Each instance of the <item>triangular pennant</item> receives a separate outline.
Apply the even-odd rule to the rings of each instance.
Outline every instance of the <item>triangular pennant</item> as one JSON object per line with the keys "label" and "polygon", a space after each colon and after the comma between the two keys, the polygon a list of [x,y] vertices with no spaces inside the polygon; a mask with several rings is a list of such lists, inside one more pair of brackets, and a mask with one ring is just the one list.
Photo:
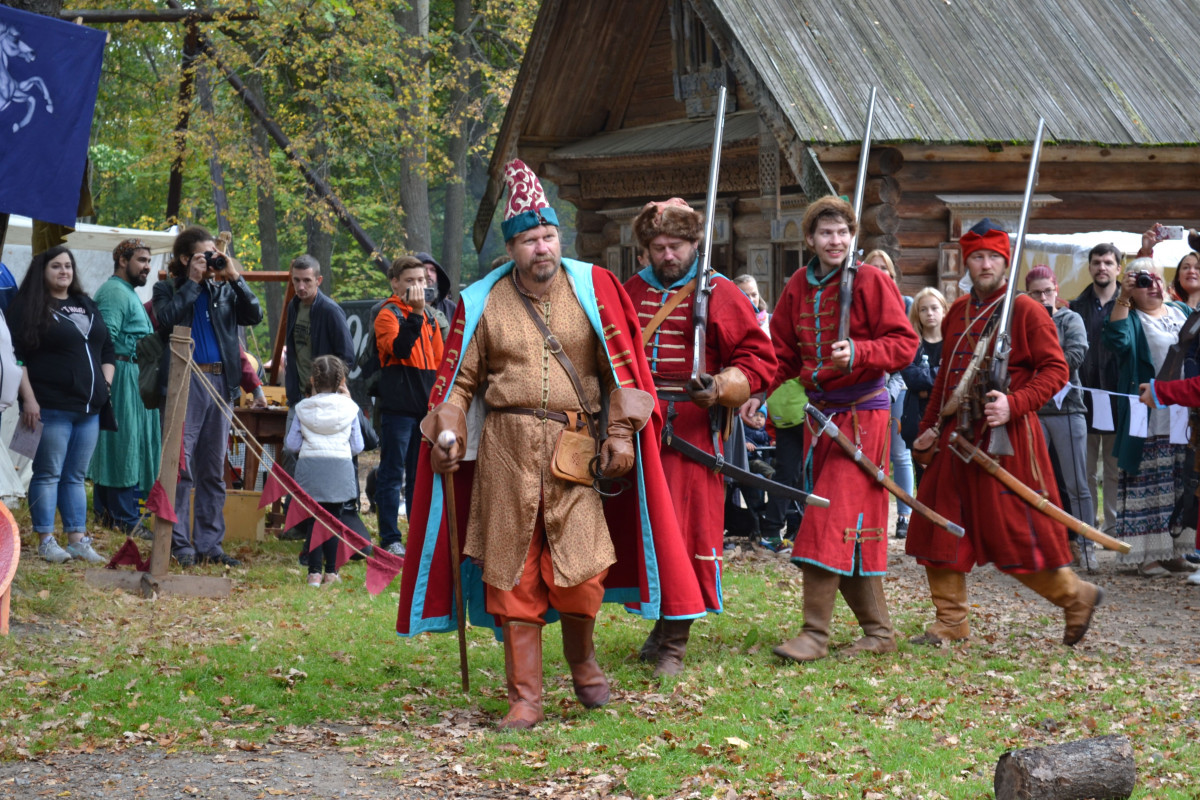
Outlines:
{"label": "triangular pennant", "polygon": [[313,552],[320,548],[324,543],[335,535],[334,532],[328,524],[317,515],[313,522],[311,533],[308,542],[308,551]]}
{"label": "triangular pennant", "polygon": [[372,596],[378,595],[388,587],[401,571],[403,566],[403,557],[392,554],[381,548],[376,548],[372,556],[367,560],[366,579],[366,588]]}
{"label": "triangular pennant", "polygon": [[288,530],[296,526],[300,523],[314,516],[313,512],[309,510],[306,506],[316,504],[306,495],[302,498],[294,498],[294,501],[289,504],[284,525],[284,530]]}
{"label": "triangular pennant", "polygon": [[265,479],[259,503],[259,509],[265,508],[287,495],[287,488],[277,474],[286,474],[276,462],[270,468]]}
{"label": "triangular pennant", "polygon": [[136,571],[145,572],[149,570],[149,560],[143,560],[137,544],[132,538],[127,537],[124,543],[114,554],[106,566],[107,569],[114,569],[122,565],[129,565],[134,567]]}
{"label": "triangular pennant", "polygon": [[339,538],[335,562],[336,568],[340,570],[350,559],[354,552],[348,541],[344,538]]}
{"label": "triangular pennant", "polygon": [[172,503],[160,481],[156,480],[146,499],[145,505],[146,509],[160,518],[173,523],[177,523],[178,519]]}

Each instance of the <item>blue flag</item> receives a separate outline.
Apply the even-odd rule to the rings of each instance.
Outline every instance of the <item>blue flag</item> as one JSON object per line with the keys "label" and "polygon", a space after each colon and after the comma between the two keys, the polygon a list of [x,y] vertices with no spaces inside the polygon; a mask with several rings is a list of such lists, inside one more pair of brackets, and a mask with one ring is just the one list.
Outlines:
{"label": "blue flag", "polygon": [[105,32],[0,5],[0,213],[22,214],[39,220],[70,226],[75,224],[106,39]]}

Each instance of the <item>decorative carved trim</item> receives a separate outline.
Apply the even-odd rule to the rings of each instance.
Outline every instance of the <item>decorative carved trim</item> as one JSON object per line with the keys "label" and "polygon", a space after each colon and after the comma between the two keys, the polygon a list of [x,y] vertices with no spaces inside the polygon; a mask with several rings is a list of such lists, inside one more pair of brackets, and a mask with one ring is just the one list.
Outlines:
{"label": "decorative carved trim", "polygon": [[[702,195],[707,191],[708,166],[695,165],[675,167],[650,167],[634,170],[608,170],[601,172],[580,172],[582,196],[612,198],[651,197]],[[758,162],[736,161],[722,166],[719,181],[719,192],[726,193],[750,192],[757,193],[759,188]]]}
{"label": "decorative carved trim", "polygon": [[[962,235],[964,231],[986,217],[1002,225],[1011,232],[1015,231],[1018,225],[1023,199],[1023,194],[1002,194],[956,195],[937,195],[938,199],[945,203],[950,212],[949,231],[948,240],[957,241]],[[1050,204],[1061,202],[1061,199],[1049,194],[1034,194],[1031,199],[1031,213]]]}

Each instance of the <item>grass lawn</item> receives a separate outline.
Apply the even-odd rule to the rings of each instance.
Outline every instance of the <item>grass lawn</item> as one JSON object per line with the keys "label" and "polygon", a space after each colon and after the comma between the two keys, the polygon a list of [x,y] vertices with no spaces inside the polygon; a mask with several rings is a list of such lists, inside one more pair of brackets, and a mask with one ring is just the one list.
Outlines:
{"label": "grass lawn", "polygon": [[[607,605],[597,627],[598,658],[614,684],[614,699],[604,710],[584,711],[574,700],[555,625],[545,629],[546,723],[529,733],[496,733],[490,728],[505,709],[503,650],[485,630],[469,630],[471,694],[460,692],[456,640],[444,635],[399,640],[394,633],[398,583],[374,599],[362,588],[363,565],[346,566],[344,583],[316,591],[305,586],[294,543],[266,543],[237,553],[249,566],[232,572],[235,593],[225,601],[166,598],[151,601],[86,586],[81,567],[44,565],[27,539],[12,610],[18,633],[0,641],[0,759],[30,758],[49,751],[142,747],[173,749],[253,749],[314,724],[356,725],[350,747],[436,753],[478,775],[547,791],[588,788],[595,796],[717,797],[973,798],[990,795],[995,761],[1006,750],[1119,732],[1133,739],[1138,769],[1136,797],[1195,798],[1200,752],[1200,698],[1194,670],[1148,660],[1114,646],[1063,648],[1059,613],[1045,603],[1011,614],[1004,609],[975,608],[976,633],[970,645],[930,650],[903,644],[897,654],[788,666],[770,654],[771,646],[799,631],[800,573],[774,556],[743,557],[729,562],[725,581],[727,612],[696,623],[685,676],[660,687],[634,657],[649,625]],[[894,577],[886,584],[897,628],[906,637],[920,631],[932,613],[918,581]],[[840,644],[854,637],[853,618],[839,600],[833,638]]]}

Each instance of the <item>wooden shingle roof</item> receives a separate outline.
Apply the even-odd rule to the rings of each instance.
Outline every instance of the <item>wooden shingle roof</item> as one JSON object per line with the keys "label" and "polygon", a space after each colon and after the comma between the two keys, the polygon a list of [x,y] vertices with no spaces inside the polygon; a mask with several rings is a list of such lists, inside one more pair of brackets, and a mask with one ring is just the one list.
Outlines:
{"label": "wooden shingle roof", "polygon": [[964,143],[1030,141],[1038,116],[1046,116],[1049,137],[1061,143],[1119,145],[1187,145],[1200,141],[1200,6],[1197,0],[989,0],[693,0],[703,15],[716,20],[730,46],[751,65],[802,141],[817,143],[858,142],[871,84],[880,87],[874,137],[881,142]]}

